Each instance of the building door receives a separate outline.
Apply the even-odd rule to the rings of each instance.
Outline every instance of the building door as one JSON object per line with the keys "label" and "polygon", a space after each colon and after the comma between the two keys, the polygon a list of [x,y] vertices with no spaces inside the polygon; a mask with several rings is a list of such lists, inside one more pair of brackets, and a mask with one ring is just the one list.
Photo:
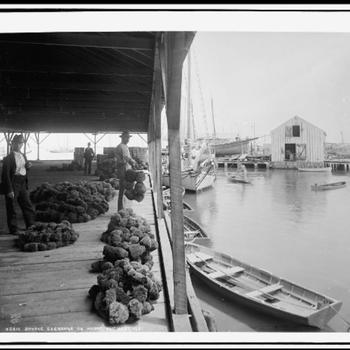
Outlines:
{"label": "building door", "polygon": [[285,160],[290,161],[294,161],[296,158],[296,144],[286,143],[285,146]]}

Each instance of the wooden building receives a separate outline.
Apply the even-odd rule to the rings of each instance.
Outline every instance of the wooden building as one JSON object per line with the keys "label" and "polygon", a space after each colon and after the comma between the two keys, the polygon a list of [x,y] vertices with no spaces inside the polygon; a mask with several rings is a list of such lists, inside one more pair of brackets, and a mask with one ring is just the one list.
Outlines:
{"label": "wooden building", "polygon": [[297,116],[295,116],[271,131],[271,168],[287,168],[310,167],[323,167],[325,158],[325,142],[326,134],[323,130],[301,118]]}

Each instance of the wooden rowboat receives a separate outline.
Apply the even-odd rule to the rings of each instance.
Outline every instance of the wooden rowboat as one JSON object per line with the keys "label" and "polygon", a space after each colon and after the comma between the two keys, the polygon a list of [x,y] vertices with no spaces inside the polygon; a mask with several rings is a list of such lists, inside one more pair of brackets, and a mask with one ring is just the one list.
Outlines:
{"label": "wooden rowboat", "polygon": [[342,188],[346,186],[346,182],[344,181],[339,181],[341,182],[337,182],[325,184],[317,184],[311,185],[311,189],[315,191],[319,191],[335,189]]}
{"label": "wooden rowboat", "polygon": [[246,178],[242,177],[241,176],[229,173],[228,176],[227,175],[229,181],[236,183],[242,183],[249,184],[252,182],[250,181]]}
{"label": "wooden rowboat", "polygon": [[[171,188],[165,188],[167,189],[163,189],[163,208],[170,211],[171,209],[170,189]],[[183,210],[191,211],[193,210],[191,206],[187,203],[183,201]],[[185,193],[185,188],[183,188],[182,195],[183,197]]]}
{"label": "wooden rowboat", "polygon": [[332,170],[332,168],[330,167],[324,167],[320,168],[298,168],[298,171],[303,172],[331,172]]}
{"label": "wooden rowboat", "polygon": [[188,242],[194,240],[192,239],[200,238],[204,238],[208,237],[206,233],[197,222],[187,216],[184,215],[184,233],[185,241]]}
{"label": "wooden rowboat", "polygon": [[281,318],[301,324],[322,328],[335,316],[342,306],[342,302],[300,286],[287,280],[276,276],[262,269],[249,265],[220,252],[217,252],[209,248],[189,242],[185,242],[185,246],[186,260],[190,267],[190,271],[210,286],[214,292],[218,292],[223,296],[238,302],[259,311]]}

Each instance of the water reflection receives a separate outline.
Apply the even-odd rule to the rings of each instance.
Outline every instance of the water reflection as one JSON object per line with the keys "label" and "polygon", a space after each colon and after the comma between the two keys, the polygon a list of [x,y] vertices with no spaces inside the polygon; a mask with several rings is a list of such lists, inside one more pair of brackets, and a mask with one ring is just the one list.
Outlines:
{"label": "water reflection", "polygon": [[[224,171],[220,169],[214,187],[197,194],[185,194],[185,200],[195,209],[190,215],[201,224],[211,238],[213,248],[228,254],[253,265],[266,269],[277,275],[309,288],[343,301],[342,314],[350,321],[350,275],[346,272],[350,262],[350,238],[347,221],[350,195],[350,174],[302,173],[291,170],[249,170],[248,175],[252,181],[251,185],[238,184],[229,182],[226,177]],[[221,300],[202,284],[195,281],[196,292],[204,305],[217,316],[217,322],[223,331],[293,331],[314,332],[319,330],[309,327],[302,327],[274,320],[267,316],[263,316],[231,302]],[[346,180],[349,186],[339,190],[316,192],[311,190],[311,185],[315,183],[332,182]],[[337,315],[323,331],[346,332],[346,325]]]}

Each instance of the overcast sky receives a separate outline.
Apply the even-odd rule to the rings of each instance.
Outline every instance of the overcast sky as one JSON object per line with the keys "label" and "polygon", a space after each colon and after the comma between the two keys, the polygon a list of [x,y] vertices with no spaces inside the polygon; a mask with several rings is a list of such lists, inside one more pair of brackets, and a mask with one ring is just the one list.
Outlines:
{"label": "overcast sky", "polygon": [[[0,32],[71,31],[170,31],[174,30],[197,31],[192,45],[193,101],[198,131],[213,133],[210,103],[213,98],[216,132],[234,137],[238,135],[242,137],[269,135],[271,130],[293,117],[297,115],[323,129],[327,135],[326,142],[350,142],[350,71],[350,12],[337,13],[327,12],[223,12],[133,12],[107,13],[101,12],[63,13],[0,13]],[[69,146],[84,146],[88,140],[84,135],[75,135],[74,140]],[[118,142],[120,138],[106,137],[99,144],[108,146]],[[50,136],[43,145],[60,143],[63,139]],[[145,142],[136,135],[132,140],[133,145],[144,146]],[[200,96],[199,85],[203,91]]]}
{"label": "overcast sky", "polygon": [[[252,136],[255,127],[256,136],[267,135],[273,129],[296,115],[301,117],[323,129],[327,135],[326,142],[341,142],[342,131],[344,142],[350,142],[350,33],[301,33],[197,32],[192,46],[197,67],[206,104],[206,114],[210,116],[210,98],[213,97],[216,132],[229,131],[242,137]],[[199,98],[198,106],[203,105]]]}

